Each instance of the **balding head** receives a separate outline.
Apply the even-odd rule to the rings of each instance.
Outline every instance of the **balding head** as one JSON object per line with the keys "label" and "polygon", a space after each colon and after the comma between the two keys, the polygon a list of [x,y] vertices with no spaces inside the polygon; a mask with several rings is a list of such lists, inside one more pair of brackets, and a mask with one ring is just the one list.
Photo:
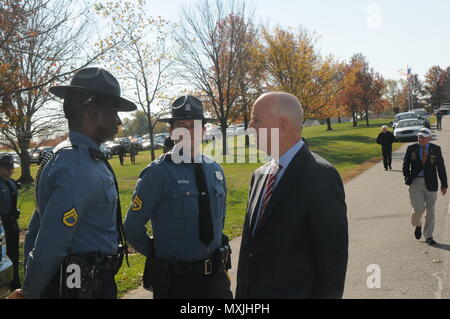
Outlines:
{"label": "balding head", "polygon": [[264,135],[258,136],[258,142],[262,149],[266,151],[270,154],[271,145],[279,145],[280,155],[281,155],[294,144],[298,142],[301,138],[301,132],[303,121],[303,109],[298,99],[291,94],[282,92],[270,92],[262,95],[255,101],[252,112],[252,118],[250,127],[255,129],[259,135],[261,129],[267,129],[271,131],[275,128],[279,133],[279,141],[272,141],[268,132],[266,147],[264,146],[265,140]]}
{"label": "balding head", "polygon": [[287,118],[289,122],[293,129],[300,131],[303,123],[303,109],[297,97],[289,93],[281,92],[270,92],[262,95],[255,101],[254,107],[260,108],[266,112],[268,112],[273,116],[277,118],[283,117]]}

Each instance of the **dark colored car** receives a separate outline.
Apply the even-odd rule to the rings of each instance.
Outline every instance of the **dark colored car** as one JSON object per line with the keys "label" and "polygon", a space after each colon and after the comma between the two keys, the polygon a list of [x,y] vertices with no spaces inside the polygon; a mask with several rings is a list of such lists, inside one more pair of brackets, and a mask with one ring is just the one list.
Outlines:
{"label": "dark colored car", "polygon": [[13,278],[13,266],[11,261],[6,254],[6,243],[4,231],[3,227],[0,220],[0,299],[2,299],[9,295],[10,291],[10,285]]}
{"label": "dark colored car", "polygon": [[449,115],[450,110],[450,106],[442,106],[439,110],[441,111],[443,115]]}
{"label": "dark colored car", "polygon": [[55,148],[47,146],[45,147],[40,147],[39,150],[39,164],[40,164],[47,154],[51,152]]}

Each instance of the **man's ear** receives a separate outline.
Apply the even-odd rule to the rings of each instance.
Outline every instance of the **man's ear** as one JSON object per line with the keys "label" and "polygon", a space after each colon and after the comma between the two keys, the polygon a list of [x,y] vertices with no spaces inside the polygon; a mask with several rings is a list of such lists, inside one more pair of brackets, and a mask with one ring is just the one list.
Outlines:
{"label": "man's ear", "polygon": [[280,132],[284,132],[288,129],[289,125],[289,120],[285,117],[281,117],[279,120],[279,126]]}

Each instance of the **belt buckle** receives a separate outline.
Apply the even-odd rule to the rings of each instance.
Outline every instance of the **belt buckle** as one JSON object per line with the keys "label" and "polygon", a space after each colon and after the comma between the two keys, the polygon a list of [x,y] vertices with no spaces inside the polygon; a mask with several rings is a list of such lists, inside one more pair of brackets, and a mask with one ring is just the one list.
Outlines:
{"label": "belt buckle", "polygon": [[204,265],[204,274],[207,275],[211,275],[212,273],[213,268],[212,265],[212,261],[210,259],[206,259],[208,260],[205,260]]}

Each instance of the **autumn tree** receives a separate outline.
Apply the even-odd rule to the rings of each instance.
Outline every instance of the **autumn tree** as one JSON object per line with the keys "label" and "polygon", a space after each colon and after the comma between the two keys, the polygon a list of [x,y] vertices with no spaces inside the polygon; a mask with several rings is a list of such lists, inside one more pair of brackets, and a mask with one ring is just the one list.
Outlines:
{"label": "autumn tree", "polygon": [[439,106],[443,103],[444,95],[444,86],[446,78],[446,71],[438,66],[432,66],[425,75],[425,83],[424,88],[427,95],[426,100],[428,105],[432,107],[435,106]]}
{"label": "autumn tree", "polygon": [[357,118],[358,114],[364,116],[366,121],[366,125],[369,126],[369,114],[373,113],[377,114],[382,112],[390,107],[390,103],[383,97],[385,93],[385,85],[383,77],[378,73],[371,69],[367,60],[362,54],[355,54],[344,68],[343,90],[340,94],[339,99],[340,103],[347,106],[348,112],[352,114],[353,126],[357,127]]}
{"label": "autumn tree", "polygon": [[[244,124],[244,129],[247,130],[250,122],[252,106],[256,100],[264,91],[267,87],[267,76],[265,70],[265,63],[262,51],[262,46],[258,30],[252,23],[248,23],[237,16],[233,23],[240,24],[237,29],[241,30],[244,41],[242,46],[237,49],[236,55],[239,65],[235,78],[236,90],[238,95],[236,99],[235,104],[230,113],[230,120],[235,123],[239,122]],[[249,148],[250,142],[249,135],[245,135],[245,146]]]}
{"label": "autumn tree", "polygon": [[391,79],[387,79],[386,81],[385,79],[385,88],[384,92],[385,92],[384,96],[387,101],[388,101],[392,108],[398,109],[400,101],[400,96],[401,92],[400,87],[400,82],[396,80]]}
{"label": "autumn tree", "polygon": [[155,160],[155,154],[153,142],[153,135],[157,120],[167,114],[170,97],[165,92],[172,84],[169,73],[174,60],[167,47],[167,42],[172,30],[171,24],[160,17],[151,17],[145,8],[146,1],[142,0],[133,2],[116,0],[103,4],[99,3],[95,6],[97,13],[105,18],[110,28],[109,33],[113,39],[124,39],[120,43],[101,58],[113,68],[120,77],[124,84],[124,91],[126,96],[138,105],[145,115],[148,123],[148,131],[152,145],[151,150],[151,159]]}
{"label": "autumn tree", "polygon": [[[21,176],[19,181],[23,183],[30,183],[32,179],[30,171],[28,149],[32,140],[42,140],[59,133],[62,127],[63,119],[61,110],[57,103],[52,103],[52,96],[47,92],[48,85],[67,80],[68,76],[78,69],[89,64],[105,51],[91,52],[90,39],[93,35],[92,20],[89,14],[88,8],[69,0],[50,1],[46,0],[30,0],[26,1],[5,1],[3,10],[8,12],[6,20],[2,25],[2,34],[11,34],[1,42],[0,51],[0,67],[2,71],[0,88],[1,92],[1,107],[3,111],[0,115],[0,144],[12,149],[21,157]],[[17,20],[13,17],[25,13]]]}
{"label": "autumn tree", "polygon": [[336,97],[338,93],[342,88],[340,83],[343,75],[343,65],[335,60],[333,56],[322,57],[315,48],[316,36],[306,29],[299,29],[294,32],[277,27],[272,32],[265,27],[262,31],[265,43],[264,52],[266,61],[267,71],[270,75],[270,79],[275,89],[285,91],[297,96],[302,104],[304,111],[305,120],[309,118],[328,118],[335,115],[333,108]]}
{"label": "autumn tree", "polygon": [[402,106],[404,111],[409,111],[413,109],[422,108],[426,107],[425,97],[426,91],[424,87],[424,83],[419,78],[418,74],[409,74],[407,80],[402,82],[402,87],[400,97],[400,102]]}
{"label": "autumn tree", "polygon": [[220,124],[223,137],[223,155],[228,153],[226,134],[226,130],[231,121],[230,116],[242,91],[239,88],[238,82],[243,61],[241,55],[247,42],[246,33],[251,23],[245,3],[233,0],[228,1],[214,0],[199,0],[192,6],[183,8],[176,37],[176,41],[181,51],[179,62],[182,77],[205,95],[207,99],[206,103],[211,105],[212,115],[216,117]]}

